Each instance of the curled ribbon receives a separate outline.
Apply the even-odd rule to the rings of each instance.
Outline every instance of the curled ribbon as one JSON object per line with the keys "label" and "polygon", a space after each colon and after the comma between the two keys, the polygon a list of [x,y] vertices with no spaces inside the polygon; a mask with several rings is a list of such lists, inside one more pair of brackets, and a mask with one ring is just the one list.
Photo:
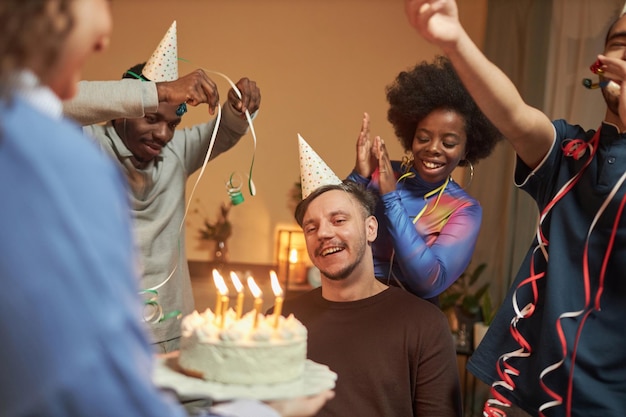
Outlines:
{"label": "curled ribbon", "polygon": [[[230,176],[229,180],[226,183],[226,187],[231,201],[234,206],[240,204],[245,200],[241,192],[241,176],[238,174],[233,172]],[[233,182],[238,178],[238,183]]]}
{"label": "curled ribbon", "polygon": [[[145,302],[144,305],[144,320],[153,323],[161,322],[170,318],[180,316],[180,311],[176,310],[170,313],[164,315],[160,304],[156,301],[156,290],[165,285],[171,278],[178,267],[178,262],[176,262],[165,280],[159,284],[147,289],[142,290],[141,293],[153,293],[155,296]],[[178,240],[178,255],[180,256],[181,247],[180,244],[180,238],[194,193],[204,173],[207,164],[210,159],[218,130],[221,122],[221,106],[218,102],[217,114],[215,120],[215,125],[209,142],[209,146],[206,154],[199,174],[192,188],[179,229]],[[252,173],[254,164],[257,140],[255,131],[251,116],[247,108],[245,114],[253,139],[254,147],[253,154],[248,177],[248,185],[251,196],[256,196],[256,188],[252,179]],[[232,80],[223,73],[202,68],[205,72],[215,74],[224,78],[233,89],[239,98],[242,98],[241,93]],[[237,204],[243,202],[243,195],[239,197],[233,197],[237,200],[242,199]],[[181,58],[177,58],[181,61],[190,63],[190,61]],[[233,198],[231,194],[231,202]]]}
{"label": "curled ribbon", "polygon": [[171,318],[180,318],[181,314],[180,310],[175,310],[164,315],[162,307],[157,300],[158,300],[158,292],[154,290],[141,290],[139,294],[146,294],[150,297],[144,301],[143,317],[144,321],[153,324],[162,322],[167,320]]}

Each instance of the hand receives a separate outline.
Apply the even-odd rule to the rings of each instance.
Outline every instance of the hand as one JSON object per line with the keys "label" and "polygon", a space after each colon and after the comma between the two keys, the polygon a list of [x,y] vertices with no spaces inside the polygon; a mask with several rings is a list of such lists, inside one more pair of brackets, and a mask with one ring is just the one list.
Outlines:
{"label": "hand", "polygon": [[267,402],[268,405],[273,408],[283,417],[306,417],[315,415],[327,401],[332,399],[335,395],[334,391],[328,390],[314,396],[302,397],[285,400],[280,400]]}
{"label": "hand", "polygon": [[193,106],[197,106],[203,103],[207,103],[209,107],[209,113],[213,115],[219,102],[219,96],[216,84],[211,80],[203,70],[198,69],[174,81],[166,82],[157,82],[156,85],[159,102],[164,102],[170,104],[177,104],[186,103]]}
{"label": "hand", "polygon": [[626,92],[623,91],[623,82],[626,78],[626,62],[621,59],[608,57],[603,55],[598,55],[598,59],[602,64],[601,68],[602,72],[600,77],[602,81],[612,81],[620,86],[619,99],[611,98],[611,95],[615,95],[614,90],[609,86],[603,88],[603,93],[605,96],[610,110],[611,108],[610,101],[617,100],[618,106],[618,114],[623,125],[626,126]]}
{"label": "hand", "polygon": [[241,92],[241,100],[233,88],[230,89],[228,95],[228,100],[234,108],[243,114],[247,109],[251,114],[257,111],[260,105],[261,99],[260,89],[257,87],[256,82],[244,77],[239,80],[236,84],[237,89]]}
{"label": "hand", "polygon": [[414,27],[420,35],[430,42],[436,44],[443,45],[456,42],[463,30],[458,17],[458,9],[454,0],[405,0],[405,12],[409,21],[410,25]]}
{"label": "hand", "polygon": [[599,61],[600,61],[601,65],[600,69],[602,70],[601,76],[606,79],[615,81],[621,83],[626,77],[626,61],[624,61],[620,58],[612,58],[601,54],[597,56]]}
{"label": "hand", "polygon": [[396,188],[396,181],[387,149],[382,138],[376,136],[374,143],[374,155],[378,158],[379,176],[379,182],[380,194],[383,195],[395,190]]}
{"label": "hand", "polygon": [[369,134],[369,121],[370,121],[368,113],[364,113],[361,130],[357,139],[356,148],[356,159],[355,170],[361,177],[369,178],[377,166],[377,160],[372,153],[372,143]]}

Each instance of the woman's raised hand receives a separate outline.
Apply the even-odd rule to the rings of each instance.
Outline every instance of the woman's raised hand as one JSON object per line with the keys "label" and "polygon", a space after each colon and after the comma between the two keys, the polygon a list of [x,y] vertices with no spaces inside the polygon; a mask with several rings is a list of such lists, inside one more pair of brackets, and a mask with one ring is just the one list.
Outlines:
{"label": "woman's raised hand", "polygon": [[373,151],[373,155],[377,158],[379,171],[379,189],[381,195],[388,193],[396,189],[396,180],[389,155],[383,139],[378,136],[374,139]]}
{"label": "woman's raised hand", "polygon": [[372,142],[369,135],[369,123],[370,121],[368,113],[364,113],[361,128],[361,130],[357,139],[356,148],[356,158],[355,171],[361,176],[365,178],[369,178],[378,165],[377,158],[373,155],[372,150],[373,143]]}

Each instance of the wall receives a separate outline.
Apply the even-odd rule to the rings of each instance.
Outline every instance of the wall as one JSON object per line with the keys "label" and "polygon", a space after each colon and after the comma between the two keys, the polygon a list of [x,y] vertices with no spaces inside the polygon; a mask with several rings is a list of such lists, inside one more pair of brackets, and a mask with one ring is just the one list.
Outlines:
{"label": "wall", "polygon": [[[418,37],[406,22],[402,1],[378,0],[177,0],[124,0],[113,2],[114,32],[110,49],[89,61],[84,74],[85,79],[117,79],[129,67],[148,58],[172,22],[177,20],[179,56],[191,62],[181,62],[179,72],[183,74],[199,67],[224,73],[236,82],[243,75],[255,80],[262,90],[262,108],[254,124],[258,140],[256,154],[251,135],[247,135],[235,148],[208,165],[194,194],[187,221],[187,247],[190,260],[209,259],[208,243],[197,240],[197,228],[200,218],[194,211],[200,207],[213,221],[221,203],[228,201],[224,183],[232,172],[248,173],[254,155],[253,178],[257,188],[257,197],[244,192],[245,202],[231,210],[230,216],[234,226],[233,237],[229,240],[231,261],[267,264],[274,262],[276,230],[282,226],[297,227],[287,206],[288,191],[299,178],[297,133],[301,134],[340,177],[347,176],[354,164],[354,148],[363,112],[369,112],[372,120],[372,133],[386,138],[392,157],[399,159],[403,153],[386,118],[385,88],[398,73],[422,60],[429,60],[440,51]],[[482,45],[487,0],[460,0],[459,5],[461,20],[474,40]],[[206,107],[192,109],[183,121],[185,125],[198,123],[208,119]],[[226,99],[228,84],[218,76],[212,76],[218,85],[222,99]],[[197,173],[188,182],[188,195],[197,177]]]}

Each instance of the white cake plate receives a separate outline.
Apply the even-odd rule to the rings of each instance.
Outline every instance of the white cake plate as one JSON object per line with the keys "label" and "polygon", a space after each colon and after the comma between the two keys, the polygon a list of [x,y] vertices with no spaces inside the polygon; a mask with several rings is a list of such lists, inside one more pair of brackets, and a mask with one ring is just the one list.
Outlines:
{"label": "white cake plate", "polygon": [[216,401],[223,401],[241,398],[255,399],[265,401],[300,397],[318,394],[325,390],[334,388],[337,375],[326,366],[306,359],[304,372],[302,377],[292,381],[282,383],[258,385],[242,385],[217,383],[186,375],[179,370],[177,355],[158,359],[153,374],[153,380],[158,387],[173,389],[181,399],[188,398],[209,397]]}

